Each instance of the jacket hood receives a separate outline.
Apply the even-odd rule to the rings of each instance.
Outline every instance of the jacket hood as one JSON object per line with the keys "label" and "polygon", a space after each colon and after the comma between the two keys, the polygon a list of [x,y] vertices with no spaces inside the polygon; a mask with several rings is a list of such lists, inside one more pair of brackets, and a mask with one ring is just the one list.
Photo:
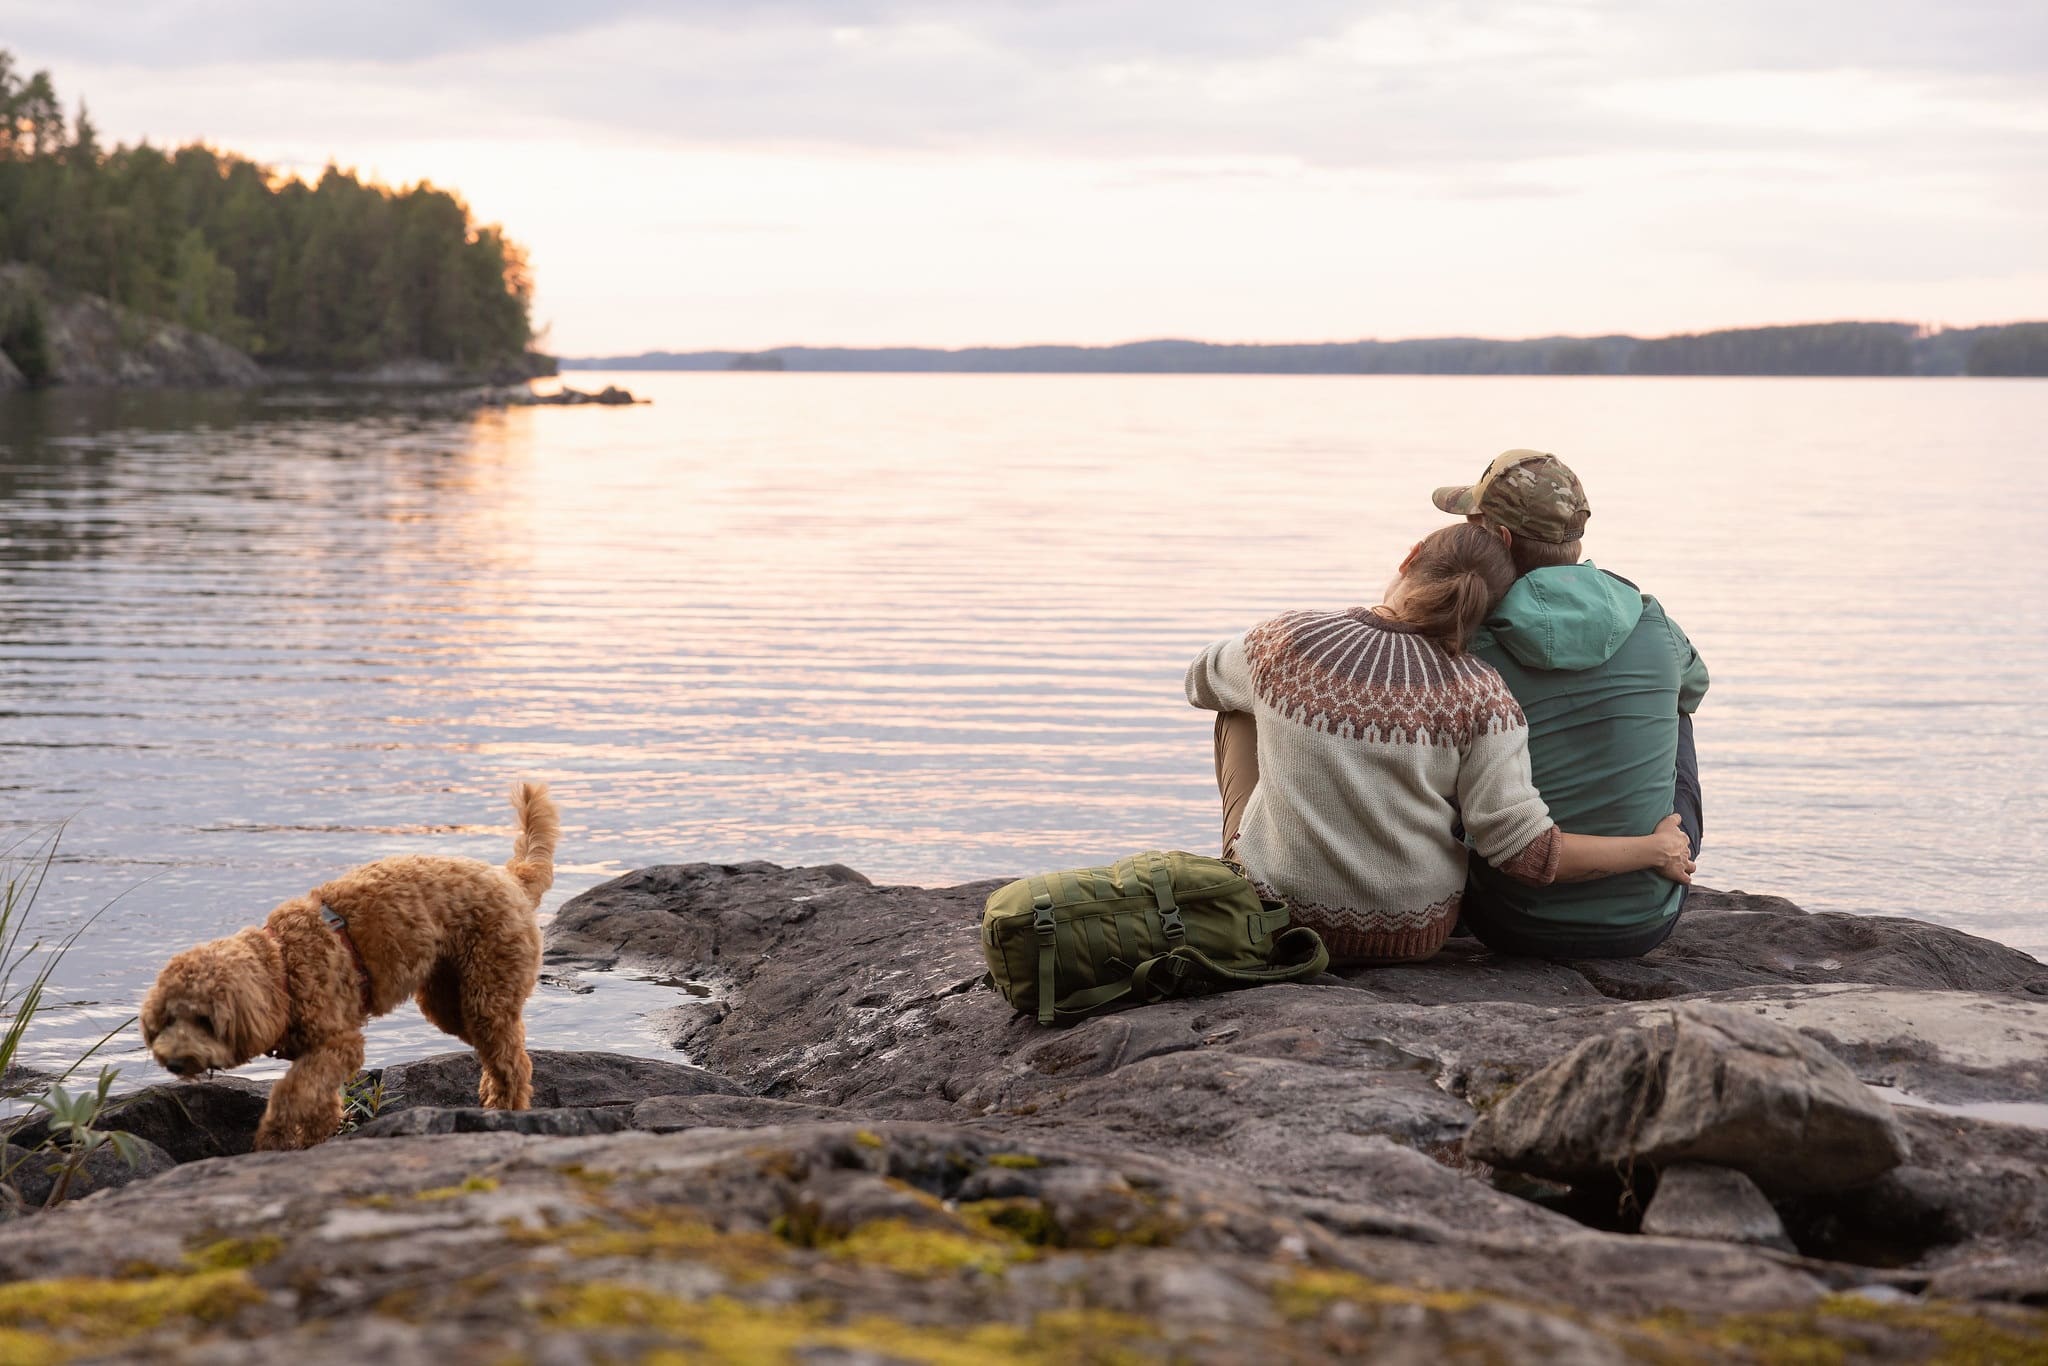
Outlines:
{"label": "jacket hood", "polygon": [[1527,667],[1545,670],[1581,670],[1600,666],[1613,656],[1634,630],[1644,612],[1644,597],[1634,585],[1585,561],[1575,565],[1538,569],[1520,577],[1486,621],[1479,644],[1489,636],[1510,656]]}

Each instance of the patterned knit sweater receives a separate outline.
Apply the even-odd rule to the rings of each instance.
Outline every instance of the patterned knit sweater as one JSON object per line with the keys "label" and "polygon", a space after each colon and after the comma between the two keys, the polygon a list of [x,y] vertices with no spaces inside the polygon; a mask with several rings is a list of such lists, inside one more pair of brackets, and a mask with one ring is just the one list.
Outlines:
{"label": "patterned knit sweater", "polygon": [[1210,710],[1250,712],[1256,717],[1260,774],[1231,851],[1263,891],[1290,902],[1297,920],[1322,934],[1335,961],[1398,961],[1427,957],[1441,947],[1455,923],[1466,878],[1466,847],[1452,833],[1460,818],[1478,854],[1515,877],[1540,884],[1554,879],[1559,851],[1555,827],[1532,781],[1525,716],[1495,670],[1471,656],[1455,656],[1401,624],[1356,607],[1346,612],[1290,612],[1207,648],[1187,670],[1186,691],[1191,704]]}

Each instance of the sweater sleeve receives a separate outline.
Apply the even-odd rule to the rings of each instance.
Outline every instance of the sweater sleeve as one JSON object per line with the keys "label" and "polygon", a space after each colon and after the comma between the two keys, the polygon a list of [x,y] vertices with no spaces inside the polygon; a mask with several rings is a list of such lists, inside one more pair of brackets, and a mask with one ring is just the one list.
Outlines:
{"label": "sweater sleeve", "polygon": [[1210,711],[1253,711],[1255,697],[1244,634],[1211,644],[1190,664],[1185,677],[1185,693],[1191,705]]}
{"label": "sweater sleeve", "polygon": [[1525,724],[1476,733],[1463,758],[1457,777],[1458,798],[1468,842],[1489,864],[1499,867],[1514,861],[1554,827],[1546,804],[1533,784]]}

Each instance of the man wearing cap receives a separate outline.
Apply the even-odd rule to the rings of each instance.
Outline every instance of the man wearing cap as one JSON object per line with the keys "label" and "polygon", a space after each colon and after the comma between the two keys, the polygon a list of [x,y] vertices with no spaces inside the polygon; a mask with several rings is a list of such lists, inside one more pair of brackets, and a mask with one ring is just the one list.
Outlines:
{"label": "man wearing cap", "polygon": [[[1555,455],[1520,448],[1499,455],[1475,484],[1436,489],[1434,505],[1496,532],[1513,556],[1518,578],[1473,641],[1471,652],[1498,670],[1527,716],[1533,779],[1559,826],[1601,836],[1639,833],[1675,810],[1697,856],[1702,834],[1702,809],[1691,717],[1708,687],[1707,667],[1657,601],[1630,582],[1580,559],[1581,536],[1590,511],[1581,482]],[[1495,952],[1567,958],[1638,956],[1661,944],[1677,921],[1687,888],[1644,871],[1594,881],[1536,887],[1519,883],[1473,858],[1462,912],[1469,930]]]}

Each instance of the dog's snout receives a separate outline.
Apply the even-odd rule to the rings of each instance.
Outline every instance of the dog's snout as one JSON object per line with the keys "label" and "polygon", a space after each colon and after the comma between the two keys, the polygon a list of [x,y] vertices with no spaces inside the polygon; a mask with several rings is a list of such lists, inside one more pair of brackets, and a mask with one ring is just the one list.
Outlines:
{"label": "dog's snout", "polygon": [[180,1054],[164,1060],[164,1066],[173,1073],[182,1077],[195,1074],[202,1070],[202,1063],[196,1056]]}

